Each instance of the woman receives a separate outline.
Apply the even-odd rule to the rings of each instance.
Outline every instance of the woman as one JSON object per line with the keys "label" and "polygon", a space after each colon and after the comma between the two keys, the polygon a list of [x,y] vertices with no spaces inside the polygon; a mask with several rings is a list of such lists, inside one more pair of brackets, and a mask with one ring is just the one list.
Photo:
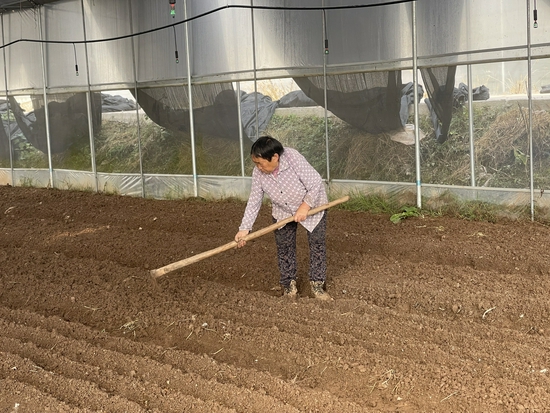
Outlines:
{"label": "woman", "polygon": [[310,252],[310,262],[309,275],[312,292],[315,297],[322,300],[333,300],[325,290],[327,264],[326,259],[326,210],[310,216],[306,215],[310,209],[327,203],[327,196],[322,177],[296,149],[284,148],[280,142],[269,136],[261,136],[251,147],[251,158],[255,165],[252,175],[251,192],[246,207],[243,219],[235,238],[239,248],[244,246],[246,242],[244,238],[251,230],[259,212],[265,194],[271,199],[273,223],[294,215],[294,221],[275,231],[280,279],[284,296],[296,297],[297,293],[296,279],[297,271],[296,246],[297,223],[306,228]]}

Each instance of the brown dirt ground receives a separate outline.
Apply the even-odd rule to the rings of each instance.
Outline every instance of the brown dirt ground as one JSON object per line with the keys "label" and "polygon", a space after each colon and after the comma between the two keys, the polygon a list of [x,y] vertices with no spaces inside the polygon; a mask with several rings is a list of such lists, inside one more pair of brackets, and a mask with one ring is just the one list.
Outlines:
{"label": "brown dirt ground", "polygon": [[[307,245],[304,231],[299,231],[300,296],[295,302],[280,297],[274,238],[271,233],[248,243],[244,249],[228,251],[152,280],[149,271],[231,242],[245,209],[243,202],[165,201],[77,192],[0,186],[0,412],[323,412],[550,412],[549,299],[549,228],[533,222],[480,223],[442,217],[409,218],[398,224],[390,223],[389,216],[332,209],[329,213],[328,229],[329,291],[336,300],[324,303],[309,297],[307,285]],[[271,225],[268,206],[263,207],[255,229]]]}

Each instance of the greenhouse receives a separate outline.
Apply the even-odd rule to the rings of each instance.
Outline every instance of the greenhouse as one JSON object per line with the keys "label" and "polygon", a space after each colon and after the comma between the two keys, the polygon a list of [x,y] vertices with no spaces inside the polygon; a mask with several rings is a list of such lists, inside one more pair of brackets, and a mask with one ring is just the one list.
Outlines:
{"label": "greenhouse", "polygon": [[547,214],[549,199],[544,189],[550,184],[550,115],[548,111],[550,85],[549,2],[525,0],[444,1],[310,0],[89,0],[30,1],[0,0],[2,38],[0,97],[3,125],[0,129],[0,185],[73,189],[161,199],[196,197],[215,199],[232,197],[246,199],[253,165],[248,154],[252,143],[266,133],[299,150],[322,175],[332,196],[351,193],[385,194],[417,206],[450,198],[504,204],[536,214]]}

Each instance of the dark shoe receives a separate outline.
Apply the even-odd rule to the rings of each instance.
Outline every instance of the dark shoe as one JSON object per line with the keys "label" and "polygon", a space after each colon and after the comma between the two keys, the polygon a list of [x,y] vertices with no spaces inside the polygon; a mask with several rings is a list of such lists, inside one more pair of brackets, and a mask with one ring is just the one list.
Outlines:
{"label": "dark shoe", "polygon": [[288,297],[295,298],[297,295],[298,290],[297,292],[296,280],[291,280],[288,286],[283,286],[283,295]]}
{"label": "dark shoe", "polygon": [[312,292],[315,298],[320,300],[327,301],[332,301],[333,299],[324,289],[324,282],[322,281],[310,281]]}

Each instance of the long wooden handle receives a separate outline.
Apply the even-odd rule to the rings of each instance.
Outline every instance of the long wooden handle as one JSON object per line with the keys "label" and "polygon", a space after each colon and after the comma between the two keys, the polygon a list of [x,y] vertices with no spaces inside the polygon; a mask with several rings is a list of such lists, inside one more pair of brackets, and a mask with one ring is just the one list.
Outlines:
{"label": "long wooden handle", "polygon": [[[150,271],[150,273],[153,278],[157,278],[169,272],[176,270],[225,251],[236,247],[238,243],[235,241],[231,241],[231,242],[216,248],[173,263]],[[254,232],[250,233],[245,237],[243,239],[247,241],[257,238],[280,228],[289,223],[294,221],[294,216],[291,216],[274,224]],[[324,210],[347,201],[349,200],[349,196],[346,196],[309,210],[307,215],[313,215]]]}

